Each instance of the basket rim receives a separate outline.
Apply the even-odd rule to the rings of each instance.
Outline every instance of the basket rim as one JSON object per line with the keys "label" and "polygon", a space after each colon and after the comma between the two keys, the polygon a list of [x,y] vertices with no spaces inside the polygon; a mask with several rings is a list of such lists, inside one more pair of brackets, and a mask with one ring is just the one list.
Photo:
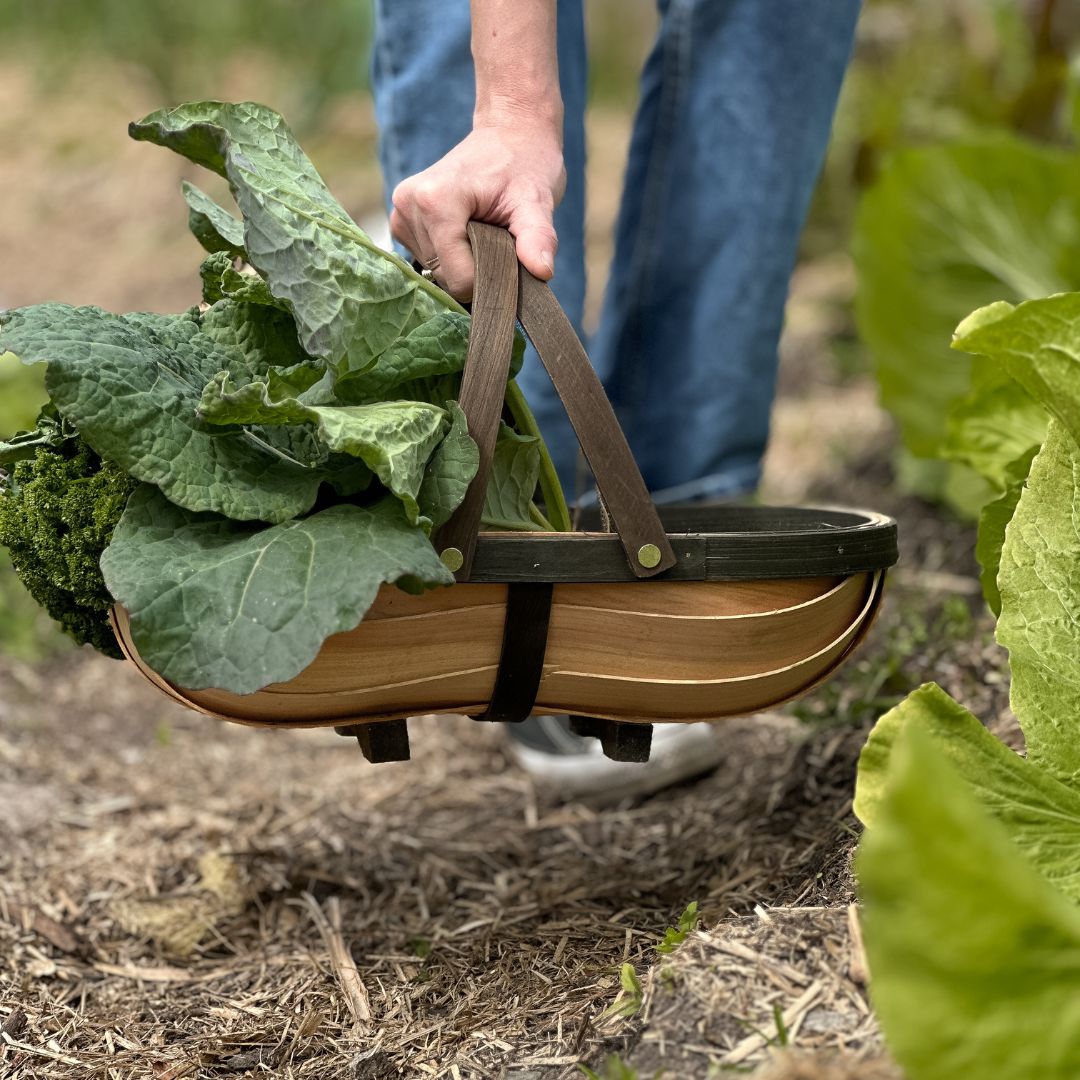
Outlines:
{"label": "basket rim", "polygon": [[[657,508],[676,555],[676,565],[647,581],[724,581],[848,575],[889,569],[898,559],[896,520],[874,511],[839,507],[754,506],[722,504],[702,506],[661,506]],[[631,570],[617,533],[583,529],[572,533],[532,532],[480,532],[470,579],[472,583],[641,581]]]}

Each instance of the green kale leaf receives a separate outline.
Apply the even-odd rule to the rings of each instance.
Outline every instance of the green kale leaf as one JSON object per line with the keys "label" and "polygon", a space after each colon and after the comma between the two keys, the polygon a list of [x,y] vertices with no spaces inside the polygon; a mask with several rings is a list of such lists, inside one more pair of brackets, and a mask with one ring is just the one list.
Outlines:
{"label": "green kale leaf", "polygon": [[274,296],[284,301],[294,316],[305,351],[344,371],[362,370],[415,327],[443,311],[461,311],[455,301],[411,269],[402,259],[379,248],[356,224],[330,192],[284,122],[274,110],[252,103],[198,102],[156,112],[129,126],[131,137],[167,147],[228,179],[244,220],[247,259],[265,277]]}
{"label": "green kale leaf", "polygon": [[326,637],[357,626],[383,583],[396,582],[412,590],[454,582],[422,531],[409,524],[400,502],[390,497],[368,508],[342,504],[275,526],[239,523],[210,514],[195,514],[177,507],[154,488],[146,484],[135,491],[100,563],[110,592],[130,613],[132,638],[144,660],[170,682],[193,689],[213,687],[244,694],[293,677],[312,662]]}
{"label": "green kale leaf", "polygon": [[[204,424],[196,413],[204,384],[221,369],[250,374],[269,358],[289,354],[288,345],[260,331],[245,335],[228,319],[221,326],[212,317],[208,331],[203,332],[197,315],[132,319],[113,315],[96,308],[48,304],[11,311],[0,318],[0,345],[18,355],[24,363],[49,362],[45,383],[53,403],[98,454],[114,462],[136,479],[158,485],[177,504],[193,511],[214,511],[242,520],[284,521],[311,508],[321,480],[317,472],[283,457],[251,433],[239,428]],[[275,317],[284,315],[271,309],[258,309]],[[301,358],[297,345],[292,359]]]}
{"label": "green kale leaf", "polygon": [[208,253],[225,253],[230,259],[246,258],[243,223],[215,202],[194,185],[185,180],[181,185],[182,192],[189,209],[188,225],[191,232]]}

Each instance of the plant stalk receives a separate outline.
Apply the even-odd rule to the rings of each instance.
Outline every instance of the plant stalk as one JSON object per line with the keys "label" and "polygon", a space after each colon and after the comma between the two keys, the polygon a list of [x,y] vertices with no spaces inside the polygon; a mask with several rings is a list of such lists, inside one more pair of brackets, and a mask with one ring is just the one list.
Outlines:
{"label": "plant stalk", "polygon": [[537,437],[540,450],[540,486],[548,518],[553,531],[570,532],[572,528],[568,506],[553,462],[535,419],[516,380],[508,381],[505,400],[518,431],[522,434]]}

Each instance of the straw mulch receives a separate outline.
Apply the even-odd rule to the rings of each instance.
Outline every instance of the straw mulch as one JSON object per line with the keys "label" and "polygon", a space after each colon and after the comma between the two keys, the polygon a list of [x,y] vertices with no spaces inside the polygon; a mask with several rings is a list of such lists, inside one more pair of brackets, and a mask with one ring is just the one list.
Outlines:
{"label": "straw mulch", "polygon": [[[878,1042],[861,979],[853,977],[847,905],[852,901],[850,794],[858,730],[810,730],[784,719],[728,722],[717,730],[731,752],[720,771],[694,784],[611,809],[554,803],[506,760],[499,730],[452,717],[413,721],[413,762],[370,767],[351,741],[326,732],[269,732],[224,725],[175,708],[123,665],[75,652],[54,669],[0,666],[0,1026],[0,1074],[8,1080],[56,1078],[350,1077],[548,1078],[579,1076],[579,1061],[601,1070],[612,1053],[652,1074],[673,1046],[683,1055],[668,1076],[700,1076],[739,1046],[741,1069],[764,1065],[773,1077],[875,1075],[773,1061],[772,1009],[782,1010],[795,1048],[873,1056]],[[706,932],[665,958],[655,946],[691,900],[700,902]],[[619,969],[629,961],[645,984],[646,1000],[637,1016],[604,1015],[619,997]]]}

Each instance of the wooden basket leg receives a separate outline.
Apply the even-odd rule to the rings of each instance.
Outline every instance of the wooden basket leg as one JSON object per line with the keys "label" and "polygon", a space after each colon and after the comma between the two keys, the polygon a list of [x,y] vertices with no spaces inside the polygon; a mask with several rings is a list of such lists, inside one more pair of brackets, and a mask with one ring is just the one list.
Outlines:
{"label": "wooden basket leg", "polygon": [[407,719],[394,720],[334,727],[338,735],[355,737],[364,756],[372,764],[400,761],[410,760],[410,748]]}
{"label": "wooden basket leg", "polygon": [[624,723],[611,720],[580,716],[570,716],[570,728],[578,735],[598,738],[606,758],[617,761],[640,763],[648,762],[650,758],[653,725],[642,723]]}

